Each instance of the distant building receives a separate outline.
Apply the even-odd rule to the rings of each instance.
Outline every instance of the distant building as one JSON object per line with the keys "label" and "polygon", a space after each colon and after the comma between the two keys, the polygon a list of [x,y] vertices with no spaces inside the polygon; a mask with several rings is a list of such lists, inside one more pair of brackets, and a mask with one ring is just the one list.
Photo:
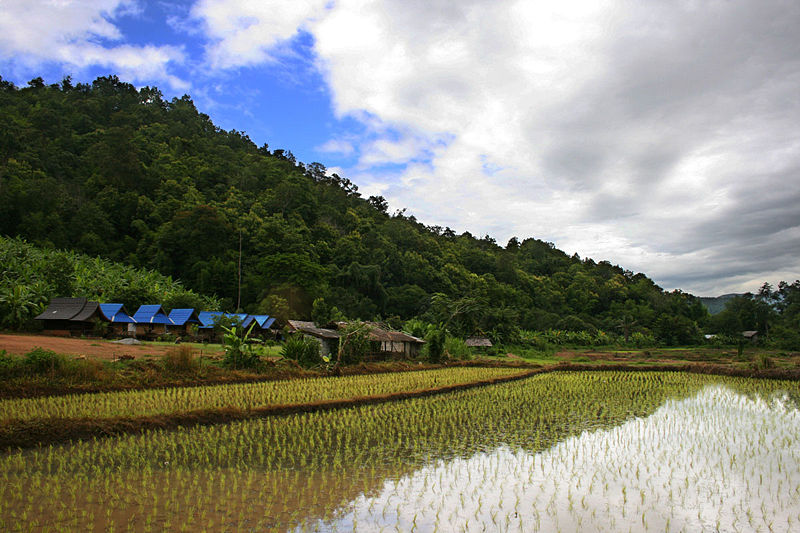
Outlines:
{"label": "distant building", "polygon": [[103,304],[99,304],[102,313],[111,324],[112,333],[117,336],[129,336],[135,333],[135,326],[136,322],[133,318],[121,303],[107,303]]}
{"label": "distant building", "polygon": [[466,339],[464,344],[468,347],[473,348],[490,348],[493,346],[490,339],[484,336],[474,336]]}
{"label": "distant building", "polygon": [[744,331],[743,330],[742,335],[745,339],[750,341],[753,343],[757,343],[758,341],[758,331]]}
{"label": "distant building", "polygon": [[94,333],[98,322],[107,322],[108,320],[101,311],[98,302],[89,301],[85,298],[53,298],[46,309],[34,319],[42,321],[45,332],[54,335],[68,336],[73,335],[85,335]]}
{"label": "distant building", "polygon": [[136,332],[137,336],[152,337],[156,337],[163,334],[168,333],[168,326],[173,326],[173,323],[160,305],[155,304],[153,305],[144,305],[140,306],[133,316],[136,323]]}
{"label": "distant building", "polygon": [[181,336],[190,334],[190,329],[194,324],[199,329],[201,322],[197,313],[193,308],[182,308],[180,309],[172,309],[169,314],[169,318],[173,324],[171,325],[167,325],[167,327],[170,332]]}
{"label": "distant building", "polygon": [[368,337],[373,345],[373,353],[381,353],[391,355],[401,354],[406,358],[411,358],[416,357],[425,341],[402,332],[385,329],[378,325],[370,323],[371,328]]}
{"label": "distant building", "polygon": [[253,335],[264,338],[264,337],[277,338],[280,328],[275,318],[268,315],[248,315],[248,316],[243,326],[248,329],[252,327],[251,335]]}
{"label": "distant building", "polygon": [[307,321],[287,320],[287,328],[290,333],[301,334],[310,339],[314,340],[320,344],[320,355],[324,357],[333,354],[338,351],[338,344],[340,336],[338,331],[332,329],[322,328],[318,328],[313,322]]}

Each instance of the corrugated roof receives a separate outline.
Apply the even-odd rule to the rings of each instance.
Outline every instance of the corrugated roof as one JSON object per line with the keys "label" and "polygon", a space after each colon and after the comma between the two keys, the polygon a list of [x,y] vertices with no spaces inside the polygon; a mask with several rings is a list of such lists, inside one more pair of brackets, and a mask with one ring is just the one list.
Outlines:
{"label": "corrugated roof", "polygon": [[318,328],[312,325],[313,326],[304,326],[298,329],[302,333],[311,335],[315,337],[323,338],[328,339],[338,339],[340,336],[338,332],[334,330],[322,328]]}
{"label": "corrugated roof", "polygon": [[369,323],[371,329],[368,336],[372,341],[391,342],[425,343],[425,341],[399,331],[387,330],[374,323]]}
{"label": "corrugated roof", "polygon": [[83,322],[88,321],[94,317],[103,318],[103,316],[100,310],[98,302],[87,301],[82,310],[70,320],[77,322]]}
{"label": "corrugated roof", "polygon": [[213,328],[215,324],[215,321],[219,320],[219,317],[225,317],[237,321],[246,326],[249,326],[253,319],[248,320],[249,315],[242,313],[228,313],[216,311],[205,311],[199,313],[198,316],[201,324],[200,329],[206,329]]}
{"label": "corrugated roof", "polygon": [[268,315],[249,315],[254,319],[261,329],[267,329],[275,322],[275,318],[271,317]]}
{"label": "corrugated roof", "polygon": [[79,314],[87,304],[87,298],[52,298],[46,310],[34,319],[41,320],[70,320]]}
{"label": "corrugated roof", "polygon": [[169,314],[169,318],[176,326],[182,326],[188,323],[195,323],[200,324],[201,322],[197,314],[193,308],[184,308],[180,309],[172,309]]}
{"label": "corrugated roof", "polygon": [[163,310],[160,305],[156,304],[152,305],[141,305],[132,318],[138,323],[163,324],[170,325],[174,325],[167,315]]}
{"label": "corrugated roof", "polygon": [[198,317],[201,323],[200,329],[206,329],[213,328],[215,324],[215,320],[224,313],[217,311],[203,311],[198,314]]}
{"label": "corrugated roof", "polygon": [[135,320],[130,315],[121,303],[108,303],[102,304],[100,304],[100,309],[103,315],[110,321],[114,323],[135,323]]}
{"label": "corrugated roof", "polygon": [[313,322],[309,321],[291,320],[287,321],[291,329],[295,330],[299,330],[303,328],[314,328],[317,326]]}

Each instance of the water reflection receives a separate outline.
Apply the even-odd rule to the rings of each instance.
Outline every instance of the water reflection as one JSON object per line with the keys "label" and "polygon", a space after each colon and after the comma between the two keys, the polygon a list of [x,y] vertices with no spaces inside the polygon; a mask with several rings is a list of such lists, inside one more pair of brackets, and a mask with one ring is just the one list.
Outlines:
{"label": "water reflection", "polygon": [[789,399],[748,397],[721,386],[713,386],[688,399],[668,401],[648,417],[629,420],[618,427],[593,431],[569,438],[544,451],[535,454],[504,447],[470,457],[438,462],[396,480],[386,480],[379,494],[356,498],[331,521],[309,520],[297,529],[331,531],[634,531],[792,531],[800,530],[800,413]]}

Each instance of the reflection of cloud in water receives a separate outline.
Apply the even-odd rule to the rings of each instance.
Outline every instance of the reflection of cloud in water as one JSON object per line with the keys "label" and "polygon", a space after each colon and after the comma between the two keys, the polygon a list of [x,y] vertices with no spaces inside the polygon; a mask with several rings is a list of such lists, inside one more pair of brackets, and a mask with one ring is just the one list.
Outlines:
{"label": "reflection of cloud in water", "polygon": [[611,531],[797,531],[800,527],[800,411],[781,400],[767,402],[742,396],[724,387],[709,387],[694,398],[669,401],[648,418],[632,420],[618,427],[581,434],[536,455],[504,448],[467,458],[437,463],[395,481],[387,481],[379,495],[359,498],[334,522],[305,523],[307,529],[374,531],[385,530],[418,531]]}

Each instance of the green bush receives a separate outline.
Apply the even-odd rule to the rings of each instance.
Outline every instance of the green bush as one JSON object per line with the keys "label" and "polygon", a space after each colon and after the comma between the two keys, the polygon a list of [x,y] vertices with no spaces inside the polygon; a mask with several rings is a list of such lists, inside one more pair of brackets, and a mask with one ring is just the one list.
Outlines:
{"label": "green bush", "polygon": [[0,350],[0,376],[6,377],[10,377],[18,373],[21,367],[20,359],[7,354],[6,350]]}
{"label": "green bush", "polygon": [[451,359],[459,359],[463,360],[470,359],[472,355],[470,349],[463,340],[447,335],[444,344],[444,356]]}
{"label": "green bush", "polygon": [[341,364],[356,364],[363,361],[370,351],[370,342],[368,338],[369,330],[368,326],[359,322],[352,322],[340,330],[339,347],[337,357],[337,362]]}
{"label": "green bush", "polygon": [[220,324],[218,325],[224,333],[222,340],[225,351],[225,355],[223,359],[223,364],[228,367],[237,369],[250,368],[256,367],[260,361],[259,346],[256,346],[262,342],[258,339],[249,338],[254,326],[256,322],[245,332],[244,328],[234,326],[230,328]]}
{"label": "green bush", "polygon": [[444,350],[446,338],[446,334],[444,330],[436,328],[431,330],[428,334],[425,339],[427,343],[425,346],[428,360],[432,363],[440,363],[444,357]]}
{"label": "green bush", "polygon": [[310,368],[319,364],[322,360],[320,356],[320,345],[317,341],[308,338],[301,334],[295,334],[288,338],[281,351],[281,356],[298,362],[303,368]]}
{"label": "green bush", "polygon": [[60,372],[66,367],[68,362],[66,356],[57,353],[53,351],[40,348],[36,348],[24,355],[24,364],[31,372],[39,374]]}

